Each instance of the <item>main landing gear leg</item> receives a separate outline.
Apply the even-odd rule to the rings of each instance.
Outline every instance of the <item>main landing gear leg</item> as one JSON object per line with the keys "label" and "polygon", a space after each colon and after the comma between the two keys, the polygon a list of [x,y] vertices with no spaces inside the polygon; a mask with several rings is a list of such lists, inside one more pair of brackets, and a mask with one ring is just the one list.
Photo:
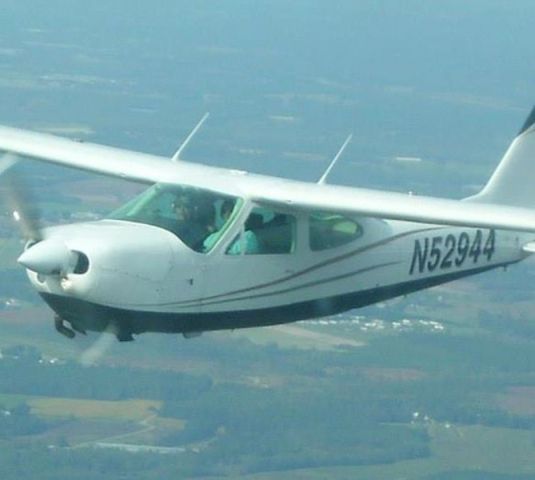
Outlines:
{"label": "main landing gear leg", "polygon": [[134,338],[131,332],[127,331],[119,331],[116,335],[117,340],[120,342],[127,342],[134,341]]}
{"label": "main landing gear leg", "polygon": [[135,341],[131,330],[127,325],[120,325],[117,321],[111,320],[107,325],[104,331],[115,336],[119,342],[128,342]]}

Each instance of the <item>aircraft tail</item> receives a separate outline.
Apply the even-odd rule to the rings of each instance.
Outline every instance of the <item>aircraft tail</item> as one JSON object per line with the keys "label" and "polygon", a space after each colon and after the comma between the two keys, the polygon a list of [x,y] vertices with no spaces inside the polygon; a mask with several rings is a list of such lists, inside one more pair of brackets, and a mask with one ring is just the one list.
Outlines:
{"label": "aircraft tail", "polygon": [[520,131],[509,147],[487,184],[480,193],[468,199],[469,201],[535,208],[535,107],[534,107]]}

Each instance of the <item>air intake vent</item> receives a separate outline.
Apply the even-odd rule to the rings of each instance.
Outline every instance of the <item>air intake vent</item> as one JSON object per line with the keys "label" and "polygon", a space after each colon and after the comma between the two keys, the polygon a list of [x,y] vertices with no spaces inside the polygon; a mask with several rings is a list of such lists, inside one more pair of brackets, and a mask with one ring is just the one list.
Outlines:
{"label": "air intake vent", "polygon": [[77,255],[77,260],[73,273],[78,274],[86,274],[89,268],[89,261],[88,257],[84,253],[77,251],[75,252]]}

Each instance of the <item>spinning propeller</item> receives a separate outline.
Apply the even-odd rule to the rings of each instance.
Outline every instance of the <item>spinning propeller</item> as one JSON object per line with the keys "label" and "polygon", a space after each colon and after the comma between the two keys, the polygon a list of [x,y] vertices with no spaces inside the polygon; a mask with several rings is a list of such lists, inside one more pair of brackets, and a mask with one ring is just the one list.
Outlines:
{"label": "spinning propeller", "polygon": [[0,160],[0,175],[4,176],[4,188],[5,196],[14,220],[18,226],[22,237],[26,242],[25,251],[18,257],[18,262],[26,268],[38,274],[45,275],[58,275],[63,278],[80,268],[79,263],[86,260],[82,258],[83,254],[69,249],[63,241],[56,239],[46,239],[46,232],[39,223],[40,214],[34,206],[35,202],[26,183],[14,170],[10,170],[18,161],[17,157],[11,154],[5,154]]}
{"label": "spinning propeller", "polygon": [[[42,228],[39,220],[40,216],[38,210],[34,207],[35,202],[26,183],[12,168],[19,160],[17,156],[10,153],[6,153],[0,157],[0,177],[2,177],[2,190],[10,211],[20,231],[21,237],[26,241],[25,250],[16,261],[26,268],[40,275],[56,275],[66,281],[69,273],[76,272],[85,261],[83,253],[71,250],[63,241],[46,237],[46,230]],[[94,343],[82,352],[79,358],[80,363],[85,366],[94,365],[111,347],[114,342],[115,330],[111,324]],[[75,331],[65,326],[62,319],[55,318],[56,330],[70,338],[75,337]],[[81,329],[75,329],[79,332],[85,334]]]}

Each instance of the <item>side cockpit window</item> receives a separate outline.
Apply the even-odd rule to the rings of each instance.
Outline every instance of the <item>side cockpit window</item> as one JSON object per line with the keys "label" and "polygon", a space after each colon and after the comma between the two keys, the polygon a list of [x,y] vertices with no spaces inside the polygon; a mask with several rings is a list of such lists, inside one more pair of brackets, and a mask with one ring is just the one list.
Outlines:
{"label": "side cockpit window", "polygon": [[233,222],[241,206],[241,201],[233,198],[227,198],[219,197],[213,203],[213,225],[209,228],[210,232],[207,237],[203,240],[202,251],[205,252],[209,252],[224,234]]}
{"label": "side cockpit window", "polygon": [[309,216],[309,243],[311,251],[320,251],[342,246],[355,240],[362,236],[363,232],[361,225],[356,220],[336,213],[320,212],[315,212]]}
{"label": "side cockpit window", "polygon": [[173,233],[186,245],[197,252],[209,252],[228,228],[236,216],[242,203],[241,199],[188,186],[175,186],[158,184],[152,187],[133,200],[110,215],[109,218],[148,224],[163,228]]}
{"label": "side cockpit window", "polygon": [[296,219],[294,216],[277,212],[267,208],[256,207],[252,210],[244,224],[243,228],[227,249],[226,253],[230,255],[237,255],[244,254],[248,255],[263,254],[286,254],[291,253],[295,250],[296,236]]}

